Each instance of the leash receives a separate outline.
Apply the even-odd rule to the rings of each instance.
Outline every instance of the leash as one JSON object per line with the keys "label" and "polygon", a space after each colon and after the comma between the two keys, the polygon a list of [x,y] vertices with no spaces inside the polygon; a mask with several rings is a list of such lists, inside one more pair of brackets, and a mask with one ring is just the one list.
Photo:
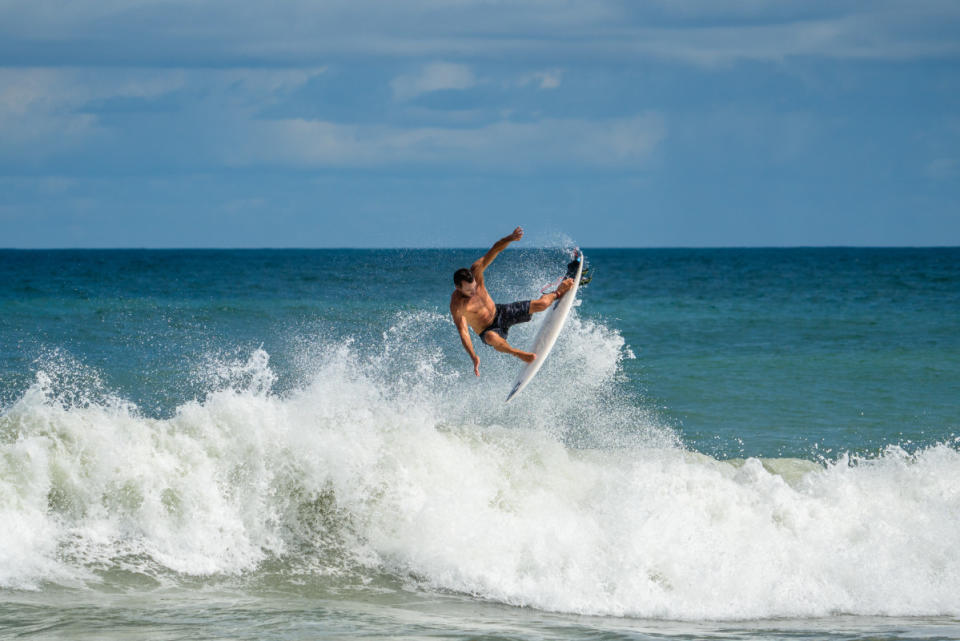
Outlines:
{"label": "leash", "polygon": [[559,284],[564,280],[564,276],[545,286],[540,289],[540,293],[543,294],[547,293],[547,290],[552,288],[554,289],[559,286]]}

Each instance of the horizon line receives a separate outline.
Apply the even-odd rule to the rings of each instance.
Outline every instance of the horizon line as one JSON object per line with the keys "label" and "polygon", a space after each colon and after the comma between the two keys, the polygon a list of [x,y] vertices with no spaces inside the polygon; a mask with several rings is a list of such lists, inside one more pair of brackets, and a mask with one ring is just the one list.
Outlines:
{"label": "horizon line", "polygon": [[[0,247],[0,251],[247,251],[341,251],[364,250],[471,250],[484,249],[487,245],[472,246],[323,246],[319,247],[303,246],[267,246],[247,247],[243,246],[229,247],[203,246],[160,246],[156,247],[140,246],[108,246],[102,247],[78,246],[24,247]],[[950,245],[855,245],[843,244],[829,245],[665,245],[643,246],[611,245],[586,245],[577,247],[593,250],[735,250],[804,249],[960,249],[960,244]],[[529,249],[562,249],[566,246],[547,245],[543,246],[509,247],[503,251]]]}

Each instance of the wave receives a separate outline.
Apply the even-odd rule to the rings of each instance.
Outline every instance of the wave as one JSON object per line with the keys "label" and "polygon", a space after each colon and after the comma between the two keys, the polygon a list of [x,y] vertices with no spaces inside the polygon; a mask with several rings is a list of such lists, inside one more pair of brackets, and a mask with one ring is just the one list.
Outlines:
{"label": "wave", "polygon": [[960,615],[960,454],[952,442],[910,453],[892,446],[877,457],[815,462],[792,459],[720,461],[684,448],[675,434],[616,384],[626,352],[621,337],[600,324],[574,318],[536,385],[507,407],[501,402],[516,364],[482,353],[484,377],[476,381],[466,363],[451,364],[417,329],[450,323],[438,313],[403,313],[375,347],[317,338],[300,346],[302,384],[280,393],[264,350],[235,361],[214,359],[193,374],[207,380],[208,394],[179,406],[170,418],[146,417],[132,404],[102,391],[78,391],[72,364],[46,362],[33,385],[0,414],[0,588],[41,589],[50,584],[95,588],[119,572],[149,581],[187,581],[196,577],[253,575],[279,565],[289,577],[326,576],[360,584],[385,574],[430,589],[458,592],[504,603],[564,612],[680,619],[729,619],[836,614]]}

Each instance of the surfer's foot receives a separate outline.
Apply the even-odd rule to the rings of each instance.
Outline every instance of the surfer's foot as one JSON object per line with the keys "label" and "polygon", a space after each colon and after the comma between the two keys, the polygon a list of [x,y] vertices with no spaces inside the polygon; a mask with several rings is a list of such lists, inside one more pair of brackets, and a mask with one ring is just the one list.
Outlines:
{"label": "surfer's foot", "polygon": [[522,360],[527,363],[532,363],[536,358],[536,353],[518,351],[515,355]]}

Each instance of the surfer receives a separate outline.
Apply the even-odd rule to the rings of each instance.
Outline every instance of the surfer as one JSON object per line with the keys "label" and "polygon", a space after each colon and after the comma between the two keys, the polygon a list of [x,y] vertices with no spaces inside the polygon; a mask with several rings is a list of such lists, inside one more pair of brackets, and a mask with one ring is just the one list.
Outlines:
{"label": "surfer", "polygon": [[536,354],[514,348],[506,340],[509,328],[515,324],[531,321],[532,314],[544,311],[573,286],[573,279],[565,278],[559,285],[556,291],[544,294],[539,299],[518,301],[506,304],[495,304],[485,287],[483,273],[501,251],[511,243],[522,238],[523,230],[518,226],[511,234],[497,241],[485,255],[473,263],[470,268],[460,268],[454,274],[455,289],[450,298],[450,310],[464,347],[473,362],[475,375],[479,376],[479,358],[474,351],[468,328],[472,328],[482,341],[500,352],[511,354],[528,363],[536,360]]}

